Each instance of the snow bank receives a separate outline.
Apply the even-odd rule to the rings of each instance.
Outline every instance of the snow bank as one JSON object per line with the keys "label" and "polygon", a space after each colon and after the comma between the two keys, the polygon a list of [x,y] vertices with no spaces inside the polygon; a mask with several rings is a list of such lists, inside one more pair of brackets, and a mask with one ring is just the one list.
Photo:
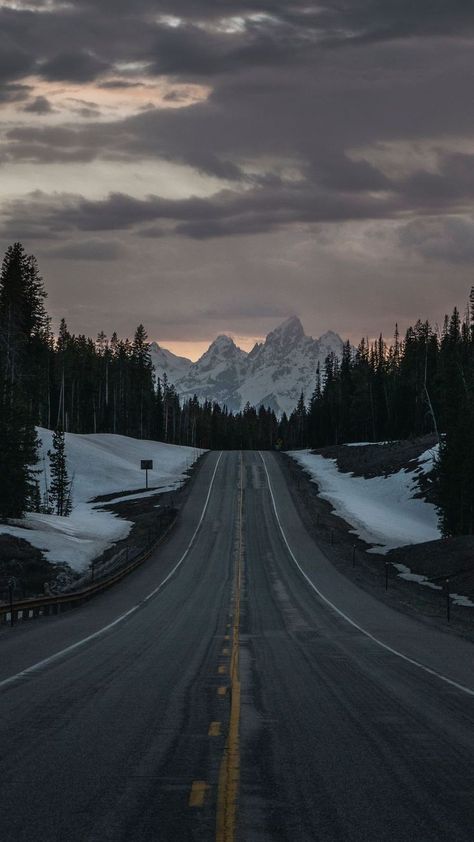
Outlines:
{"label": "snow bank", "polygon": [[[145,484],[145,472],[140,469],[140,459],[153,459],[154,470],[149,472],[149,486],[162,492],[175,490],[184,482],[187,470],[203,451],[191,448],[109,434],[85,435],[65,434],[68,475],[73,479],[72,495],[73,509],[71,516],[67,518],[50,515],[30,513],[23,519],[12,524],[0,525],[0,532],[18,536],[44,551],[50,561],[67,563],[79,571],[115,542],[126,537],[133,524],[101,509],[101,504],[92,504],[90,500],[102,495],[115,494],[114,500],[121,499],[123,492],[143,488]],[[46,451],[52,448],[52,432],[39,427],[38,432],[41,442],[39,479],[42,493],[49,480],[49,462]],[[152,492],[134,493],[129,499],[136,499]]]}
{"label": "snow bank", "polygon": [[435,506],[420,499],[413,499],[418,490],[417,478],[421,472],[426,473],[432,469],[437,448],[432,448],[421,455],[418,460],[418,467],[415,472],[401,470],[394,474],[367,479],[338,471],[337,461],[306,451],[294,451],[289,453],[310,475],[318,485],[321,497],[329,501],[336,512],[353,527],[353,532],[366,542],[378,545],[375,551],[384,552],[397,547],[439,539],[441,535]]}
{"label": "snow bank", "polygon": [[366,442],[368,441],[362,442],[354,442],[346,443],[342,446],[349,447],[356,447],[375,446],[379,446],[391,444],[396,443],[392,440],[386,440],[388,441]]}
{"label": "snow bank", "polygon": [[[395,563],[392,562],[392,566],[396,568],[399,577],[408,581],[413,581],[419,584],[439,591],[443,590],[443,586],[433,582],[427,577],[423,575],[412,573],[409,567],[403,564]],[[451,591],[450,595],[450,599],[454,605],[459,605],[465,607],[474,607],[474,603],[469,597]]]}

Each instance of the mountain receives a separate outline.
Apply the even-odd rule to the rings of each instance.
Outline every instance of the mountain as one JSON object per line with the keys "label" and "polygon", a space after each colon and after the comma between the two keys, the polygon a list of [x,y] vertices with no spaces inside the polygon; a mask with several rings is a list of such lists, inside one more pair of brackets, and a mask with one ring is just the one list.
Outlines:
{"label": "mountain", "polygon": [[157,376],[162,379],[165,372],[170,383],[175,383],[184,376],[192,365],[192,361],[184,357],[177,356],[170,351],[161,347],[157,342],[151,342],[150,347],[151,358]]}
{"label": "mountain", "polygon": [[288,414],[294,409],[302,391],[308,401],[315,386],[317,362],[323,366],[325,358],[332,352],[341,357],[343,344],[342,339],[333,332],[326,333],[318,340],[305,335],[301,322],[297,317],[291,317],[269,334],[264,343],[255,346],[248,356],[247,371],[239,389],[241,407],[247,402],[256,406],[261,404],[272,407],[278,414],[284,411]]}
{"label": "mountain", "polygon": [[192,397],[195,393],[201,401],[208,398],[227,405],[229,409],[238,407],[233,397],[245,377],[248,355],[235,345],[234,341],[228,336],[220,335],[214,341],[198,361],[192,364],[185,375],[175,384],[178,392],[184,397]]}
{"label": "mountain", "polygon": [[306,336],[299,317],[292,316],[267,335],[264,342],[256,344],[249,354],[238,348],[230,337],[224,335],[218,336],[199,360],[193,363],[187,359],[179,357],[153,343],[152,358],[158,375],[162,377],[164,370],[181,397],[190,397],[196,394],[200,400],[208,399],[217,401],[235,411],[242,409],[247,402],[257,407],[262,404],[273,408],[276,413],[292,413],[302,391],[308,400],[314,389],[317,363],[323,365],[328,353],[334,353],[341,357],[343,341],[335,332],[329,331],[318,339]]}

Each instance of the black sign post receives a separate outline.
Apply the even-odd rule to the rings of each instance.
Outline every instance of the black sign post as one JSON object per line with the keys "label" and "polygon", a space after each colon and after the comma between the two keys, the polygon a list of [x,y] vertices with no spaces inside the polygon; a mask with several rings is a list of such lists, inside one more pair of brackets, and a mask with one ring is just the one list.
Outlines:
{"label": "black sign post", "polygon": [[141,469],[146,471],[146,488],[148,491],[148,470],[153,470],[153,460],[141,460]]}
{"label": "black sign post", "polygon": [[16,587],[17,582],[15,577],[11,576],[8,580],[8,584],[10,607],[10,625],[13,626],[14,624],[14,618],[13,603],[14,591]]}

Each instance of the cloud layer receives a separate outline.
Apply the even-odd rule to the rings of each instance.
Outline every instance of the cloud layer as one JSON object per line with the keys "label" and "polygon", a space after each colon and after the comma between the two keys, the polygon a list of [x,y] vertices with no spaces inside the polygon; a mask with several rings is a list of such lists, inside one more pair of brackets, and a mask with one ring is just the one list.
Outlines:
{"label": "cloud layer", "polygon": [[[448,3],[400,0],[329,0],[324,5],[276,0],[213,2],[126,0],[63,1],[0,2],[0,166],[10,186],[0,205],[0,233],[3,244],[18,238],[41,254],[56,311],[64,310],[82,331],[99,328],[92,314],[116,282],[117,295],[106,320],[119,323],[140,286],[152,335],[205,336],[216,328],[254,334],[269,328],[268,298],[275,301],[275,311],[306,314],[308,330],[340,329],[350,333],[378,331],[417,303],[432,318],[467,294],[474,208],[474,113],[471,106],[474,6],[461,0]],[[91,308],[82,306],[78,290],[86,272],[95,276]],[[448,265],[453,267],[449,289],[441,283]],[[179,278],[167,257],[179,253]],[[181,313],[173,303],[172,286],[179,288]],[[65,264],[76,285],[62,282]],[[389,288],[390,312],[381,305]],[[398,278],[398,299],[392,295],[394,277]],[[101,192],[100,171],[108,174]],[[233,265],[226,265],[224,254],[232,255]],[[343,308],[350,304],[352,324]]]}

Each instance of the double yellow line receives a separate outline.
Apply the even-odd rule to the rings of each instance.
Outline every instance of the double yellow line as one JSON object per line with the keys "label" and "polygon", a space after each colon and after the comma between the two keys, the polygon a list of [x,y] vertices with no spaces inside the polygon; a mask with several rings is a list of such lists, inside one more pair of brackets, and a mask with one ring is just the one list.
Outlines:
{"label": "double yellow line", "polygon": [[232,630],[232,644],[230,668],[230,684],[231,704],[229,730],[219,773],[217,805],[216,842],[233,842],[235,837],[238,792],[240,776],[240,726],[241,692],[239,665],[240,606],[243,556],[243,464],[242,453],[240,453],[240,488],[238,508],[238,536],[235,571],[234,604]]}

